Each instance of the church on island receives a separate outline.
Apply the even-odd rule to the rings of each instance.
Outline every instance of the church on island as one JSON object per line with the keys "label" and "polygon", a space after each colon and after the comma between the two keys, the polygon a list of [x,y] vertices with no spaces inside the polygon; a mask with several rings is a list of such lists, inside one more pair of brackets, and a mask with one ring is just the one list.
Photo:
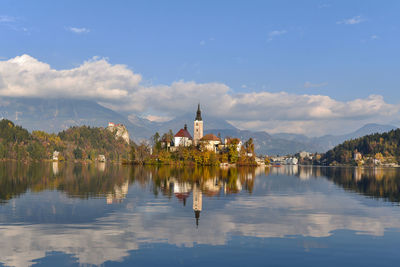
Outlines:
{"label": "church on island", "polygon": [[[188,129],[187,124],[174,135],[173,140],[162,140],[162,146],[172,151],[176,151],[180,147],[185,147],[194,146],[198,147],[203,150],[213,151],[216,153],[223,150],[233,140],[230,138],[225,138],[224,142],[222,142],[221,138],[211,133],[204,135],[203,127],[204,127],[203,121],[201,113],[200,104],[198,104],[198,107],[194,121],[193,138]],[[239,139],[237,147],[238,151],[241,149],[242,142]]]}

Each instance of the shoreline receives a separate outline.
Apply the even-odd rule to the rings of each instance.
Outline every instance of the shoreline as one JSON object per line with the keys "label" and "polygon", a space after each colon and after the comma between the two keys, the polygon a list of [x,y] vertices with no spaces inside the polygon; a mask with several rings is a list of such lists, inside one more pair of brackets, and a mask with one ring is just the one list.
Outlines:
{"label": "shoreline", "polygon": [[0,159],[0,162],[12,162],[25,164],[36,163],[62,163],[85,164],[108,164],[129,166],[162,166],[185,167],[216,167],[225,168],[248,167],[260,167],[273,168],[292,167],[296,166],[301,167],[326,168],[343,168],[366,169],[395,169],[400,168],[400,165],[394,166],[363,166],[341,165],[328,166],[322,165],[306,165],[302,164],[290,165],[282,165],[278,166],[261,164],[262,165],[247,164],[225,163],[221,163],[213,165],[205,164],[197,164],[194,162],[181,162],[159,163],[139,163],[119,161],[105,161],[105,162],[94,160],[72,160],[56,161],[51,159],[41,160],[28,160],[6,159]]}

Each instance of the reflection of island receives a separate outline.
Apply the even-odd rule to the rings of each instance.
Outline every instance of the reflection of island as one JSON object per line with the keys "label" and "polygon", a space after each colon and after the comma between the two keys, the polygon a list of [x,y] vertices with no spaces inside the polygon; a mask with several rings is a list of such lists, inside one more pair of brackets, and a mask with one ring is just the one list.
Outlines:
{"label": "reflection of island", "polygon": [[203,191],[205,195],[210,196],[214,196],[218,195],[221,189],[221,182],[219,178],[217,177],[213,177],[208,179],[203,182]]}
{"label": "reflection of island", "polygon": [[43,164],[18,164],[14,162],[2,162],[0,166],[0,203],[7,201],[30,190],[36,192],[47,190],[58,190],[64,192],[70,197],[87,198],[99,196],[106,197],[109,203],[120,202],[124,195],[123,191],[128,180],[132,183],[139,183],[144,187],[151,182],[153,191],[156,195],[161,191],[164,195],[175,196],[185,205],[195,182],[200,181],[200,188],[205,196],[216,196],[221,194],[237,194],[244,190],[251,193],[253,189],[256,175],[275,175],[296,176],[303,180],[319,177],[326,177],[342,187],[370,196],[381,198],[395,202],[400,202],[400,177],[397,169],[336,167],[285,166],[268,168],[203,168],[187,167],[183,168],[163,167],[157,169],[153,168],[135,168],[110,165],[106,168],[100,164],[78,165],[54,162]]}
{"label": "reflection of island", "polygon": [[106,170],[99,170],[94,164],[90,165],[59,163],[57,162],[43,163],[22,164],[14,162],[2,162],[0,165],[0,203],[11,199],[27,192],[28,191],[39,192],[47,190],[58,190],[66,193],[69,197],[78,198],[84,198],[102,196],[119,195],[119,188],[123,189],[129,177],[129,169],[117,165],[111,166]]}
{"label": "reflection of island", "polygon": [[[363,201],[364,197],[351,195],[345,190],[332,190],[331,182],[320,183],[325,177],[344,188],[379,196],[381,191],[395,198],[399,193],[398,170],[339,168],[304,168],[300,165],[296,176],[310,179],[304,182],[293,176],[275,175],[273,170],[239,169],[223,170],[209,168],[199,169],[129,168],[107,167],[104,175],[94,166],[59,166],[59,175],[53,175],[52,165],[26,166],[27,170],[11,166],[5,171],[0,165],[0,195],[2,199],[11,200],[0,205],[0,214],[6,214],[11,216],[0,216],[0,262],[13,266],[27,266],[55,251],[69,255],[81,265],[101,265],[108,261],[123,261],[131,252],[147,245],[165,243],[182,247],[192,247],[198,245],[226,245],[231,237],[276,238],[329,237],[339,230],[346,230],[365,235],[383,236],[387,229],[400,229],[400,210],[394,205],[369,205],[371,201]],[[193,209],[184,209],[169,199],[178,197],[175,193],[193,194]],[[206,208],[207,220],[202,219],[198,230],[193,232],[194,219],[200,224],[200,213],[204,219],[203,198],[214,198]],[[108,197],[111,193],[113,199],[124,199],[124,205],[106,205],[104,199],[98,200],[98,196]],[[125,198],[128,184],[131,192],[142,192],[137,197]],[[80,222],[72,221],[70,217],[84,217]],[[63,221],[50,219],[62,215]],[[224,196],[225,187],[232,195]],[[191,216],[177,216],[187,211]],[[25,192],[31,194],[27,198],[21,197]],[[249,196],[255,186],[257,190]]]}
{"label": "reflection of island", "polygon": [[202,192],[201,190],[195,182],[193,189],[193,208],[195,215],[196,223],[196,227],[198,227],[199,223],[200,213],[202,210]]}
{"label": "reflection of island", "polygon": [[120,186],[115,184],[113,192],[107,193],[106,198],[106,200],[107,204],[120,203],[121,203],[123,199],[125,199],[126,196],[128,192],[129,184],[127,180],[125,183]]}
{"label": "reflection of island", "polygon": [[189,182],[185,181],[178,181],[180,180],[174,177],[167,177],[164,182],[162,188],[165,192],[170,192],[172,191],[174,195],[177,199],[183,203],[183,206],[186,206],[186,200],[190,195],[191,189],[192,191],[192,186]]}
{"label": "reflection of island", "polygon": [[58,175],[59,171],[58,161],[54,161],[53,163],[52,161],[52,170],[54,175]]}
{"label": "reflection of island", "polygon": [[[122,261],[135,250],[139,250],[149,244],[170,244],[180,247],[192,247],[198,245],[226,245],[231,237],[280,238],[327,237],[333,235],[338,230],[346,230],[365,235],[383,236],[387,229],[400,229],[400,211],[397,206],[384,205],[377,207],[366,203],[361,196],[352,197],[344,190],[331,191],[330,183],[319,183],[318,179],[326,179],[322,176],[303,182],[296,181],[296,177],[277,175],[253,177],[250,170],[233,172],[229,175],[234,184],[241,180],[243,191],[251,180],[257,180],[257,192],[251,194],[240,194],[227,196],[223,194],[223,183],[229,182],[228,176],[210,176],[203,179],[189,180],[194,171],[180,176],[179,172],[174,174],[177,183],[189,183],[193,200],[193,209],[184,209],[170,201],[167,195],[155,196],[149,188],[160,186],[169,177],[155,178],[158,174],[153,170],[135,169],[136,176],[131,180],[140,182],[131,184],[130,190],[142,193],[141,199],[133,198],[126,198],[123,205],[109,206],[95,198],[70,198],[60,194],[48,203],[48,192],[36,193],[34,198],[16,198],[0,207],[1,214],[13,214],[13,209],[22,210],[40,211],[40,219],[56,216],[51,208],[44,210],[44,204],[57,207],[57,212],[66,212],[66,217],[90,215],[77,213],[75,209],[80,208],[85,211],[98,210],[89,220],[77,223],[66,221],[62,222],[32,223],[28,221],[18,222],[24,216],[17,216],[15,222],[6,216],[0,217],[1,228],[0,235],[0,262],[13,266],[28,266],[54,251],[70,255],[81,265],[100,265],[108,261]],[[203,197],[213,197],[215,203],[207,207],[207,220],[202,219],[198,231],[193,231],[193,212],[196,220],[203,216]],[[114,179],[112,187],[106,186],[107,190],[115,191],[115,187],[118,183],[122,194],[126,179],[121,183],[113,175],[107,179]],[[346,179],[357,181],[353,176],[354,169],[337,171],[332,170],[337,178],[345,172],[349,174]],[[368,180],[368,170],[363,170],[361,181]],[[68,179],[78,179],[80,183],[84,183],[78,174]],[[177,216],[184,211],[190,211],[190,216]],[[309,169],[304,172],[309,173],[311,178],[317,172]],[[203,194],[219,189],[219,194]],[[381,180],[389,179],[383,170]],[[279,190],[269,190],[278,184]],[[142,179],[147,179],[143,190]],[[259,191],[269,189],[268,194]],[[284,195],[281,190],[291,193]],[[174,189],[170,189],[175,199]],[[103,209],[111,209],[107,214]],[[60,176],[64,173],[60,167]],[[128,208],[135,205],[135,209]],[[84,168],[83,172],[90,171]]]}
{"label": "reflection of island", "polygon": [[106,167],[106,163],[104,162],[98,162],[97,165],[98,170],[104,172]]}
{"label": "reflection of island", "polygon": [[[153,178],[146,180],[152,182],[154,192],[157,196],[159,190],[166,196],[170,197],[175,196],[185,207],[187,199],[192,193],[193,205],[193,209],[196,221],[196,228],[199,224],[200,214],[202,210],[203,193],[207,197],[214,197],[223,194],[235,194],[245,190],[251,193],[253,188],[256,175],[264,174],[264,168],[244,168],[240,169],[232,168],[223,168],[219,169],[207,168],[186,168],[182,169],[176,168],[161,167],[157,173],[150,172],[148,175]],[[140,178],[141,182],[144,179]]]}

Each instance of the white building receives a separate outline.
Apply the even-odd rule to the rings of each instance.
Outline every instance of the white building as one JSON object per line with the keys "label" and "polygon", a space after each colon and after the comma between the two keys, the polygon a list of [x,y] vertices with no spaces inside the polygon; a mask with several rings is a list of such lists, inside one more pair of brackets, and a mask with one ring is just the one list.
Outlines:
{"label": "white building", "polygon": [[200,141],[199,141],[202,146],[205,149],[209,151],[217,152],[217,149],[221,142],[220,138],[219,138],[213,134],[207,134],[201,138]]}
{"label": "white building", "polygon": [[354,160],[357,161],[362,160],[362,154],[359,152],[355,151],[353,155]]}
{"label": "white building", "polygon": [[198,145],[200,140],[203,136],[203,123],[201,115],[200,104],[198,104],[198,109],[196,115],[196,117],[194,122],[194,126],[193,141],[195,146]]}
{"label": "white building", "polygon": [[291,158],[286,158],[284,163],[287,165],[297,165],[298,163],[298,159],[294,157],[289,157]]}
{"label": "white building", "polygon": [[310,154],[311,155],[309,152],[303,151],[299,153],[300,158],[302,159],[306,158],[310,158]]}
{"label": "white building", "polygon": [[53,158],[52,156],[53,161],[58,161],[59,159],[59,152],[55,150],[53,153]]}
{"label": "white building", "polygon": [[193,141],[192,137],[188,131],[187,129],[187,125],[185,124],[184,128],[179,130],[177,134],[175,134],[174,139],[174,146],[177,147],[182,146],[187,147],[192,145]]}
{"label": "white building", "polygon": [[236,148],[238,152],[240,152],[242,145],[242,141],[238,138],[225,138],[224,145],[225,143],[225,147],[228,147],[230,144],[235,143],[236,143]]}

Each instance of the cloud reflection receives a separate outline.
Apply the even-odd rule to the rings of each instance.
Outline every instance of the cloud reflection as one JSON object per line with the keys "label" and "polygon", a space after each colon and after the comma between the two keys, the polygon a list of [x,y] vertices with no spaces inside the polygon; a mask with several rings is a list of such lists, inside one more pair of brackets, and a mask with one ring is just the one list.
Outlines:
{"label": "cloud reflection", "polygon": [[[100,265],[107,261],[122,261],[133,250],[138,250],[144,245],[154,243],[166,243],[180,247],[192,247],[198,244],[211,245],[226,245],[233,236],[268,238],[274,237],[285,238],[296,236],[320,238],[333,235],[336,230],[350,230],[356,233],[374,236],[383,236],[386,229],[400,229],[400,213],[398,207],[383,204],[377,206],[375,200],[369,200],[355,194],[351,194],[335,186],[328,180],[315,178],[315,170],[301,174],[299,170],[287,170],[292,176],[283,175],[286,171],[282,168],[279,175],[273,170],[269,176],[260,175],[256,178],[248,174],[248,179],[254,180],[254,194],[240,194],[227,198],[223,197],[224,187],[213,178],[202,183],[203,193],[197,191],[187,197],[188,203],[192,204],[194,193],[197,199],[202,198],[202,207],[198,207],[199,203],[194,203],[193,208],[201,210],[201,220],[198,228],[196,228],[192,205],[182,206],[176,198],[160,197],[151,196],[150,188],[154,174],[147,172],[149,179],[144,190],[140,184],[130,185],[127,191],[127,183],[122,184],[124,201],[116,205],[120,208],[96,218],[94,222],[75,224],[58,224],[54,223],[25,225],[12,223],[0,223],[0,261],[6,265],[15,266],[30,266],[34,260],[45,257],[48,252],[56,251],[75,256],[80,264],[89,264]],[[181,188],[185,187],[189,191],[200,186],[189,181],[179,181],[174,177],[173,181]],[[144,202],[136,195],[144,191],[147,197]],[[31,205],[40,205],[40,197],[31,201]],[[18,205],[19,200],[15,199],[5,205]],[[92,200],[82,200],[81,205],[86,205]],[[68,198],[61,198],[56,201],[68,202]],[[179,191],[176,187],[170,189],[175,193]],[[297,177],[308,177],[303,181]]]}

